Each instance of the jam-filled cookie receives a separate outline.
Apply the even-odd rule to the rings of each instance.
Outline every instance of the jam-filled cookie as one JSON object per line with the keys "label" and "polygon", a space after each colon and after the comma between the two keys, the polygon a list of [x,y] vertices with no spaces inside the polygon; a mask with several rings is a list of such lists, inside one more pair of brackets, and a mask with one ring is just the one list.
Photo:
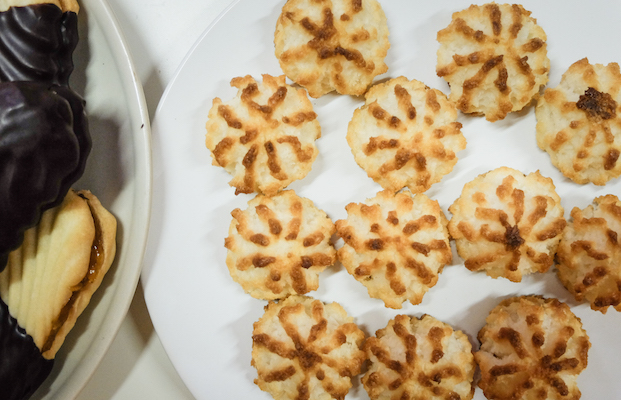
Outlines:
{"label": "jam-filled cookie", "polygon": [[230,85],[239,89],[237,96],[227,102],[215,97],[206,126],[206,146],[211,152],[214,165],[224,168],[234,178],[228,183],[236,189],[236,194],[257,192],[272,196],[294,181],[305,177],[310,170],[318,152],[314,141],[321,136],[321,129],[312,105],[304,89],[295,88],[285,83],[285,76],[275,77],[265,74],[260,84],[250,76],[234,78]]}
{"label": "jam-filled cookie", "polygon": [[571,212],[571,218],[567,227],[563,233],[557,253],[557,273],[564,286],[575,296],[576,300],[590,303],[592,309],[605,313],[610,306],[621,312],[621,202],[617,196],[611,195],[596,197],[593,204],[582,210],[576,207]]}
{"label": "jam-filled cookie", "polygon": [[461,132],[461,123],[457,122],[457,110],[442,92],[428,87],[418,81],[400,77],[374,86],[365,94],[366,104],[355,110],[348,127],[347,140],[357,163],[366,171],[368,175],[384,188],[395,192],[406,186],[413,193],[425,192],[432,184],[439,182],[445,174],[450,172],[457,161],[456,153],[464,149],[467,142]]}
{"label": "jam-filled cookie", "polygon": [[579,318],[575,316],[567,305],[555,299],[545,299],[539,296],[524,296],[510,298],[503,301],[492,310],[486,320],[486,325],[479,331],[480,350],[474,354],[481,371],[481,377],[479,384],[487,399],[493,400],[530,399],[578,400],[581,395],[575,379],[587,366],[590,342]]}
{"label": "jam-filled cookie", "polygon": [[413,304],[419,304],[427,291],[437,283],[439,273],[452,258],[447,227],[447,220],[437,201],[433,201],[423,194],[412,195],[408,190],[395,194],[387,189],[362,203],[351,203],[346,206],[347,218],[336,222],[337,232],[344,242],[343,246],[337,251],[339,259],[351,275],[366,287],[370,296],[383,300],[386,307],[400,309],[404,301],[408,300]]}
{"label": "jam-filled cookie", "polygon": [[509,112],[521,110],[538,96],[540,89],[548,82],[549,60],[547,55],[546,34],[527,10],[517,4],[497,4],[492,2],[484,5],[472,5],[468,8],[453,14],[451,24],[437,33],[437,39],[440,44],[437,54],[437,75],[444,78],[450,86],[449,99],[454,102],[460,110],[466,113],[483,114],[489,122],[504,119]]}
{"label": "jam-filled cookie", "polygon": [[307,89],[311,97],[317,98],[334,90],[341,94],[362,95],[377,75],[386,72],[388,68],[384,61],[390,46],[386,16],[377,0],[335,0],[328,2],[319,2],[311,0],[288,0],[284,6],[277,23],[274,40],[276,56],[284,73],[292,80]]}
{"label": "jam-filled cookie", "polygon": [[536,106],[537,127],[537,145],[549,154],[552,164],[556,167],[568,178],[579,184],[592,183],[596,185],[605,185],[608,181],[621,175],[621,82],[621,72],[618,63],[611,63],[605,66],[601,64],[590,64],[586,57],[571,65],[563,75],[560,84],[554,88],[547,88]]}
{"label": "jam-filled cookie", "polygon": [[0,193],[0,272],[5,267],[8,253],[19,246],[24,231],[37,223],[42,212],[61,203],[70,187],[82,176],[91,147],[91,141],[85,109],[85,101],[67,85],[73,68],[72,54],[78,41],[77,14],[80,6],[73,0],[49,1],[27,0],[0,1],[0,111]]}
{"label": "jam-filled cookie", "polygon": [[1,0],[0,5],[0,55],[0,81],[35,81],[68,86],[69,77],[74,67],[72,59],[72,54],[79,41],[77,25],[78,21],[79,4],[74,0]]}
{"label": "jam-filled cookie", "polygon": [[59,204],[73,183],[82,175],[91,146],[91,141],[86,120],[83,101],[69,89],[36,82],[20,81],[0,83],[0,166],[0,258],[0,271],[5,267],[7,254],[19,246],[24,231],[37,224],[42,211]]}
{"label": "jam-filled cookie", "polygon": [[397,315],[386,327],[377,331],[375,337],[370,337],[365,342],[364,347],[371,364],[361,380],[371,400],[414,399],[440,400],[451,399],[467,400],[472,399],[475,389],[473,384],[475,364],[469,339],[463,332],[459,331],[429,315],[425,315],[420,318],[414,318],[404,315]]}
{"label": "jam-filled cookie", "polygon": [[459,198],[449,207],[452,217],[448,225],[451,236],[455,240],[458,254],[465,260],[465,266],[472,271],[484,271],[493,278],[503,277],[518,283],[524,275],[536,272],[545,272],[552,266],[555,253],[565,225],[564,211],[552,180],[541,175],[538,171],[527,175],[519,171],[506,167],[501,167],[481,175],[465,185]]}
{"label": "jam-filled cookie", "polygon": [[[70,190],[60,205],[44,212],[38,225],[26,231],[22,245],[10,254],[7,267],[0,275],[0,297],[7,307],[0,333],[0,343],[4,367],[0,369],[0,395],[5,390],[16,395],[20,391],[34,391],[46,377],[51,365],[43,360],[53,360],[80,315],[89,303],[93,293],[97,290],[114,259],[116,248],[116,218],[104,208],[96,197],[88,191],[75,192]],[[6,353],[11,355],[12,359],[4,359],[5,346],[14,346],[17,341],[19,347]],[[17,374],[23,374],[18,381],[9,382]],[[32,368],[39,371],[32,376],[28,371]],[[33,343],[39,353],[39,358],[32,347]],[[42,379],[34,384],[32,379]]]}
{"label": "jam-filled cookie", "polygon": [[318,300],[303,296],[294,295],[278,302],[270,301],[265,308],[265,313],[254,325],[252,339],[253,343],[251,364],[256,368],[258,376],[254,381],[261,389],[269,393],[277,400],[318,399],[344,399],[352,386],[351,379],[359,373],[366,358],[365,353],[361,348],[365,335],[341,306],[335,302],[326,304]]}
{"label": "jam-filled cookie", "polygon": [[248,202],[247,210],[236,209],[231,212],[233,217],[229,230],[229,235],[225,240],[225,246],[228,250],[226,261],[231,277],[242,286],[245,291],[255,298],[268,300],[284,298],[292,294],[304,294],[318,288],[318,274],[336,261],[336,251],[331,242],[331,237],[335,231],[335,226],[325,212],[317,208],[311,200],[299,197],[293,190],[285,190],[272,197],[258,195]]}

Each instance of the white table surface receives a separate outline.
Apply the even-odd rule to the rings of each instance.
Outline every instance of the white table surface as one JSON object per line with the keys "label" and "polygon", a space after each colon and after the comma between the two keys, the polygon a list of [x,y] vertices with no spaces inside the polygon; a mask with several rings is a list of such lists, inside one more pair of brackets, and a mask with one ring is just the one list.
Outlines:
{"label": "white table surface", "polygon": [[[133,58],[137,73],[143,85],[150,116],[152,120],[162,94],[189,50],[202,33],[230,4],[233,0],[107,0],[116,17]],[[121,399],[168,399],[182,400],[194,399],[173,367],[152,325],[145,302],[142,289],[139,285],[127,316],[107,354],[89,382],[79,396],[80,400]]]}

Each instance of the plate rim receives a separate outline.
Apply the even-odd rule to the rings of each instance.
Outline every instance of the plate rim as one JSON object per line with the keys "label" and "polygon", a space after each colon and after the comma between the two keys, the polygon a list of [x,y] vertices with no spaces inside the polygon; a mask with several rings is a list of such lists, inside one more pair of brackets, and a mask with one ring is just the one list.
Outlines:
{"label": "plate rim", "polygon": [[[130,109],[127,113],[140,121],[142,127],[133,129],[131,138],[134,148],[133,159],[134,165],[144,165],[142,174],[133,176],[134,191],[133,200],[142,199],[140,208],[132,207],[132,228],[125,233],[129,239],[126,244],[134,250],[127,256],[126,265],[136,265],[135,273],[123,275],[123,279],[114,287],[113,297],[97,332],[87,347],[83,358],[67,379],[57,388],[52,388],[46,393],[35,392],[33,398],[76,398],[91,379],[118,333],[131,305],[140,277],[144,261],[152,208],[152,161],[151,124],[146,100],[142,84],[139,79],[125,38],[114,12],[106,0],[81,0],[81,5],[97,22],[106,41],[113,59],[120,73],[125,95],[133,100],[128,102]],[[116,310],[112,314],[109,310]]]}

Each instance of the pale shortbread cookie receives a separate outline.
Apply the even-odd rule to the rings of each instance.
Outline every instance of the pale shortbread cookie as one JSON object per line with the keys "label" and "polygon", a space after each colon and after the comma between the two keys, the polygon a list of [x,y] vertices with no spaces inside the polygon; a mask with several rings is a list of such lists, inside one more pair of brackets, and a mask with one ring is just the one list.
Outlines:
{"label": "pale shortbread cookie", "polygon": [[275,33],[275,53],[285,74],[292,80],[307,89],[311,97],[317,98],[334,90],[341,94],[362,95],[377,75],[386,72],[388,68],[384,61],[390,46],[388,38],[389,34],[385,15],[379,3],[375,0],[335,0],[327,1],[305,0],[288,0],[278,20]]}
{"label": "pale shortbread cookie", "polygon": [[237,96],[224,104],[220,98],[214,98],[206,126],[206,145],[211,152],[214,165],[223,167],[234,178],[228,183],[236,188],[236,194],[258,192],[271,196],[295,180],[303,178],[309,172],[318,153],[315,142],[321,135],[321,130],[311,103],[304,89],[297,89],[285,83],[285,76],[275,77],[265,74],[262,83],[258,83],[250,76],[240,77],[232,79],[231,86],[239,88]]}
{"label": "pale shortbread cookie", "polygon": [[576,300],[590,303],[592,309],[605,313],[610,305],[621,312],[621,202],[617,196],[611,195],[596,197],[593,204],[582,210],[576,207],[571,212],[571,219],[563,234],[557,253],[557,273],[564,286],[575,296]]}
{"label": "pale shortbread cookie", "polygon": [[419,81],[399,77],[374,86],[367,92],[365,105],[355,110],[348,127],[347,138],[356,162],[366,171],[368,175],[384,188],[395,192],[406,186],[414,193],[424,192],[433,184],[439,182],[445,174],[450,172],[457,161],[456,153],[465,148],[466,140],[460,130],[462,125],[457,120],[457,110],[441,91],[429,88]]}
{"label": "pale shortbread cookie", "polygon": [[69,11],[77,13],[79,12],[79,3],[75,0],[0,0],[0,12],[7,11],[11,7],[23,7],[38,4],[53,4],[59,7],[64,13]]}
{"label": "pale shortbread cookie", "polygon": [[492,2],[481,6],[473,5],[466,9],[453,14],[451,22],[448,27],[438,32],[437,39],[440,44],[437,54],[437,75],[443,77],[450,86],[449,99],[454,102],[460,110],[466,113],[484,114],[487,120],[496,121],[505,118],[509,112],[521,110],[539,95],[539,91],[548,82],[549,60],[547,55],[546,36],[544,31],[523,7],[517,4],[497,4]]}
{"label": "pale shortbread cookie", "polygon": [[44,211],[39,225],[26,231],[22,245],[10,254],[7,266],[0,276],[0,295],[9,308],[11,314],[32,338],[45,359],[53,359],[79,316],[87,306],[113,262],[116,250],[116,220],[89,191],[74,192],[70,189],[61,205]]}
{"label": "pale shortbread cookie", "polygon": [[586,57],[571,65],[563,75],[560,84],[555,88],[547,88],[536,106],[537,128],[537,142],[539,147],[549,153],[552,163],[556,167],[567,177],[577,183],[583,184],[591,182],[596,185],[604,185],[610,180],[621,175],[621,103],[621,73],[618,63],[611,63],[605,66],[600,64],[591,65]]}
{"label": "pale shortbread cookie", "polygon": [[225,240],[225,246],[228,250],[226,262],[232,278],[241,285],[246,292],[257,299],[280,299],[292,294],[304,294],[318,288],[318,274],[336,261],[336,251],[331,242],[331,237],[335,232],[335,226],[326,213],[315,207],[311,200],[297,196],[293,190],[286,190],[272,197],[260,195],[249,201],[247,210],[236,209],[231,212],[233,219],[230,224],[229,235]]}
{"label": "pale shortbread cookie", "polygon": [[366,357],[361,348],[365,336],[346,312],[338,303],[325,304],[318,300],[303,296],[294,295],[278,302],[269,302],[262,317],[254,323],[252,357],[251,365],[257,369],[258,377],[255,382],[261,389],[268,392],[277,400],[315,399],[320,400],[343,399],[349,391],[352,385],[351,378],[358,374]]}
{"label": "pale shortbread cookie", "polygon": [[527,175],[507,167],[501,167],[479,176],[465,185],[460,196],[448,209],[453,215],[448,225],[449,232],[456,243],[458,253],[465,261],[465,266],[472,271],[484,271],[493,278],[502,277],[518,283],[524,275],[536,272],[546,272],[553,263],[553,259],[565,224],[564,211],[552,180],[544,177],[538,171]]}
{"label": "pale shortbread cookie", "polygon": [[404,301],[408,300],[413,304],[419,304],[427,291],[437,283],[438,275],[452,258],[447,227],[447,220],[437,201],[433,201],[423,194],[412,195],[408,190],[395,194],[387,189],[362,203],[351,203],[346,206],[347,219],[336,221],[337,233],[345,243],[338,251],[338,257],[349,273],[366,287],[371,297],[381,299],[387,307],[399,309]]}
{"label": "pale shortbread cookie", "polygon": [[370,337],[365,341],[364,348],[371,363],[366,373],[361,380],[371,400],[413,399],[438,400],[454,399],[465,400],[472,399],[475,389],[473,384],[475,364],[469,339],[464,333],[428,315],[418,319],[398,314],[394,319],[390,320],[386,328],[378,330],[375,337]]}
{"label": "pale shortbread cookie", "polygon": [[486,325],[479,331],[480,350],[474,354],[481,371],[481,379],[479,383],[487,399],[493,400],[536,399],[562,400],[578,400],[581,395],[576,382],[577,377],[587,365],[590,342],[579,318],[575,316],[567,305],[555,299],[545,299],[539,296],[522,296],[505,300],[492,310],[486,320]]}

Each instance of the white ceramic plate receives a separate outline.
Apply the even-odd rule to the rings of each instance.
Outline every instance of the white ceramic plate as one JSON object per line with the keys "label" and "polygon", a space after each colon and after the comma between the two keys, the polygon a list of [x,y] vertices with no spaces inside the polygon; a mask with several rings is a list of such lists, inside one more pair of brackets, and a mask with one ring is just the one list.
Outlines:
{"label": "white ceramic plate", "polygon": [[140,276],[150,213],[151,197],[151,163],[150,124],[141,84],[137,78],[121,33],[114,17],[105,0],[80,0],[79,24],[80,40],[74,55],[75,69],[71,77],[71,86],[86,99],[89,124],[93,145],[84,176],[75,184],[74,189],[90,189],[116,217],[118,222],[117,253],[114,264],[57,355],[52,373],[35,394],[32,399],[68,399],[76,397],[93,373],[113,340],[128,310]]}
{"label": "white ceramic plate", "polygon": [[[239,0],[209,27],[187,56],[164,95],[154,120],[154,210],[143,277],[146,301],[156,329],[172,361],[193,394],[199,399],[271,399],[253,384],[257,372],[250,366],[252,324],[262,315],[265,302],[250,297],[230,278],[225,262],[224,242],[234,207],[244,208],[252,195],[234,195],[234,189],[227,185],[230,178],[222,169],[211,165],[211,158],[204,144],[204,127],[213,97],[230,99],[237,91],[229,86],[230,78],[251,74],[259,79],[261,73],[282,74],[274,54],[273,31],[284,0]],[[489,311],[502,299],[517,294],[539,294],[561,298],[581,318],[593,344],[589,356],[589,366],[578,378],[584,399],[617,398],[621,390],[621,382],[616,371],[621,352],[618,333],[621,329],[621,315],[612,309],[606,316],[574,301],[552,272],[531,276],[519,284],[467,271],[457,255],[419,306],[404,303],[403,310],[388,310],[380,300],[370,299],[365,288],[355,280],[339,265],[327,269],[320,277],[320,290],[308,294],[322,300],[340,302],[367,334],[372,334],[398,313],[419,316],[426,312],[466,332],[477,347],[476,335]],[[448,207],[458,197],[464,184],[478,175],[505,164],[526,173],[537,170],[554,180],[568,218],[572,206],[586,207],[594,197],[608,193],[621,194],[621,179],[612,180],[607,186],[577,185],[566,179],[551,165],[548,155],[536,146],[534,109],[530,108],[492,124],[481,118],[460,116],[468,143],[452,173],[426,193],[438,201],[449,218]],[[345,139],[347,124],[355,108],[363,104],[363,99],[347,96],[329,95],[313,101],[323,133],[318,141],[319,155],[308,177],[289,186],[312,200],[334,220],[346,217],[344,205],[373,197],[380,188],[356,164]],[[621,33],[617,19],[621,12],[621,2],[566,0],[548,1],[524,0],[524,4],[547,33],[551,63],[550,86],[556,86],[569,65],[586,56],[595,63],[621,62],[621,47],[610,45]],[[390,71],[378,79],[403,75],[448,93],[447,84],[435,74],[437,44],[436,32],[449,24],[452,13],[467,7],[470,1],[434,1],[388,0],[381,2],[388,18],[392,45],[386,60]],[[368,398],[357,378],[347,399]],[[474,399],[484,399],[478,388]]]}

